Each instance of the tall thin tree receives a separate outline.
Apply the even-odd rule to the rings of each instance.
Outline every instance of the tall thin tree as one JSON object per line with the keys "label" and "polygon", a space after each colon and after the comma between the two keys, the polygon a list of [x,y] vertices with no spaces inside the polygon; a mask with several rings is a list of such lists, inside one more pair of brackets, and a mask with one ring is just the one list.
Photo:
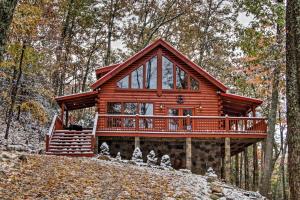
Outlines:
{"label": "tall thin tree", "polygon": [[300,132],[300,0],[287,0],[286,25],[287,36],[286,47],[287,52],[286,61],[286,83],[287,91],[286,89],[287,99],[287,121],[288,131],[287,135],[288,147],[288,169],[289,175],[290,197],[293,200],[300,199]]}
{"label": "tall thin tree", "polygon": [[18,0],[1,0],[0,3],[0,62],[2,61],[6,43],[7,39],[7,34],[9,30],[9,28],[13,18],[14,11],[18,2]]}

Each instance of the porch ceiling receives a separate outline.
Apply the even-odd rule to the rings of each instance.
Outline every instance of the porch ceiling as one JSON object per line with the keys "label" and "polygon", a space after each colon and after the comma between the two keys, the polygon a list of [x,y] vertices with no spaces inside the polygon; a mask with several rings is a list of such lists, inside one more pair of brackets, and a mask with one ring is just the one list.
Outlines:
{"label": "porch ceiling", "polygon": [[255,109],[257,106],[261,105],[263,101],[262,101],[258,99],[250,98],[232,94],[221,93],[220,95],[223,102],[223,110],[224,114],[227,114],[233,116],[241,116],[247,114],[251,109]]}
{"label": "porch ceiling", "polygon": [[98,91],[90,91],[92,92],[87,92],[83,93],[75,94],[64,96],[60,96],[55,98],[56,102],[58,103],[60,107],[65,106],[65,109],[68,110],[73,110],[85,108],[92,107],[96,105],[96,101],[98,93]]}

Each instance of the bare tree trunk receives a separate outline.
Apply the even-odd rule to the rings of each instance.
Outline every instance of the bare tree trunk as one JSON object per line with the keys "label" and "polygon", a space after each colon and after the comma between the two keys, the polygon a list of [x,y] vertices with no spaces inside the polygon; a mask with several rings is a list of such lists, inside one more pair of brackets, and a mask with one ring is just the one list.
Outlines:
{"label": "bare tree trunk", "polygon": [[263,141],[261,141],[261,156],[260,171],[260,176],[259,183],[259,187],[261,187],[262,182],[263,172],[262,172],[264,168],[264,157],[265,153],[264,155],[265,149],[265,140]]}
{"label": "bare tree trunk", "polygon": [[257,145],[255,142],[253,145],[253,190],[256,191],[257,191],[258,187],[259,174],[258,171],[258,162],[257,149]]}
{"label": "bare tree trunk", "polygon": [[236,154],[235,157],[235,185],[238,186],[240,185],[239,178],[239,154]]}
{"label": "bare tree trunk", "polygon": [[111,64],[111,45],[113,30],[115,22],[115,19],[116,13],[118,9],[117,7],[119,2],[117,1],[119,0],[113,1],[115,0],[111,0],[110,3],[110,7],[109,18],[108,25],[107,40],[107,44],[106,55],[104,60],[104,64],[107,65]]}
{"label": "bare tree trunk", "polygon": [[288,158],[288,171],[289,175],[290,197],[292,200],[296,200],[300,199],[300,132],[300,4],[299,0],[288,0],[287,3],[286,24],[287,36],[286,48],[287,52],[286,61],[286,80],[287,108],[287,128]]}
{"label": "bare tree trunk", "polygon": [[248,149],[246,146],[246,149],[244,151],[244,167],[245,183],[245,189],[248,190],[249,190],[249,166],[248,153]]}
{"label": "bare tree trunk", "polygon": [[7,119],[7,124],[4,138],[7,139],[8,139],[10,127],[13,116],[13,111],[15,104],[19,87],[19,86],[23,71],[22,72],[23,62],[24,54],[26,47],[26,42],[23,42],[19,64],[19,72],[16,80],[13,80],[12,85],[11,93],[10,98],[11,99],[10,106]]}
{"label": "bare tree trunk", "polygon": [[239,169],[240,173],[239,175],[240,175],[239,187],[241,188],[245,188],[243,186],[243,173],[244,175],[243,170],[243,165],[244,167],[243,163],[244,157],[243,152],[241,152],[240,161],[240,171]]}
{"label": "bare tree trunk", "polygon": [[[278,86],[279,88],[280,70],[281,63],[280,59],[281,59],[280,55],[282,47],[282,28],[280,24],[277,24],[276,42],[277,44],[277,52],[275,52],[275,60],[277,61],[275,66],[274,67],[273,78],[272,83],[272,87],[271,104],[269,113],[268,118],[268,128],[269,126],[266,142],[263,173],[262,178],[262,183],[260,188],[260,192],[265,196],[269,198],[271,198],[271,192],[270,194],[271,184],[271,179],[273,170],[274,162],[273,156],[274,138],[275,133],[276,117],[277,111],[279,99],[278,100],[279,95]],[[283,1],[284,0],[277,0],[277,5],[282,5]]]}
{"label": "bare tree trunk", "polygon": [[1,0],[0,3],[0,64],[3,59],[3,55],[5,51],[5,47],[7,39],[7,34],[9,30],[9,28],[13,18],[14,11],[18,2],[18,0]]}
{"label": "bare tree trunk", "polygon": [[62,91],[63,87],[62,85],[63,83],[63,79],[62,81],[64,74],[63,76],[65,69],[65,64],[62,59],[64,54],[63,50],[65,45],[65,40],[68,35],[69,31],[69,27],[71,18],[71,13],[73,8],[74,0],[69,0],[68,3],[68,9],[66,15],[66,17],[63,23],[61,35],[60,37],[58,46],[56,50],[56,69],[53,73],[52,78],[53,85],[55,94],[58,95],[62,95]]}

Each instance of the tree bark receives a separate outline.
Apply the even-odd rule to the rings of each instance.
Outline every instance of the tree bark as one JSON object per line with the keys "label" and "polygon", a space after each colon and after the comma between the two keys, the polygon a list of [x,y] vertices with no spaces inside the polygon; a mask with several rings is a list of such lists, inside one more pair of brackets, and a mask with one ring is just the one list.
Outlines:
{"label": "tree bark", "polygon": [[13,18],[14,12],[18,2],[18,0],[3,0],[1,1],[0,2],[0,63],[2,62],[3,58],[3,54],[4,54],[7,37],[7,34],[9,30],[9,28]]}
{"label": "tree bark", "polygon": [[286,85],[287,107],[287,126],[288,160],[289,185],[290,187],[290,197],[292,200],[296,200],[300,199],[300,132],[300,0],[289,0],[287,1],[286,24],[286,30],[287,34],[286,47],[287,52],[286,61]]}
{"label": "tree bark", "polygon": [[238,186],[240,185],[239,176],[239,154],[236,154],[235,157],[235,185]]}
{"label": "tree bark", "polygon": [[16,80],[13,80],[12,84],[11,95],[10,94],[11,101],[9,110],[7,118],[7,124],[4,138],[7,139],[8,139],[10,127],[13,116],[13,111],[15,104],[18,92],[19,86],[23,71],[22,70],[23,64],[23,60],[26,47],[26,43],[24,42],[23,42],[20,59],[19,64],[19,72]]}
{"label": "tree bark", "polygon": [[240,157],[240,171],[239,169],[240,172],[239,177],[240,175],[239,187],[242,188],[243,188],[243,183],[242,185],[243,181],[243,173],[244,175],[243,170],[243,163],[244,157],[243,152],[241,152]]}
{"label": "tree bark", "polygon": [[248,154],[248,150],[246,146],[246,149],[244,151],[244,167],[245,183],[245,189],[248,190],[249,190],[249,165]]}
{"label": "tree bark", "polygon": [[258,187],[259,174],[258,171],[258,164],[257,149],[257,145],[255,142],[253,145],[253,190],[256,191],[257,191]]}
{"label": "tree bark", "polygon": [[7,39],[7,34],[9,30],[9,28],[13,18],[14,11],[18,2],[18,0],[1,0],[0,3],[0,63],[1,63],[3,59],[3,55],[5,51],[5,47]]}
{"label": "tree bark", "polygon": [[107,40],[107,44],[106,55],[104,61],[104,63],[107,67],[107,65],[111,64],[111,45],[113,30],[115,22],[116,13],[118,9],[117,7],[118,5],[118,0],[114,1],[115,0],[111,0],[110,3],[110,7],[109,18],[108,25]]}
{"label": "tree bark", "polygon": [[69,29],[74,1],[75,0],[69,0],[68,3],[68,8],[66,12],[66,17],[63,23],[62,28],[61,37],[60,35],[59,43],[56,50],[56,69],[53,74],[52,76],[52,80],[55,94],[58,95],[62,95],[63,86],[62,86],[64,79],[65,64],[63,61],[63,55],[65,54],[63,51],[65,44],[66,37],[67,37],[70,31],[70,27]]}

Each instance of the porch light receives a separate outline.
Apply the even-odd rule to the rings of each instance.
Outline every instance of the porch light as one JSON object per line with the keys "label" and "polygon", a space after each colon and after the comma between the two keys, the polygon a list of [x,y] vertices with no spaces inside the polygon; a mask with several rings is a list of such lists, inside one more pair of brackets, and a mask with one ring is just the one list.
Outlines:
{"label": "porch light", "polygon": [[163,104],[159,104],[161,105],[159,107],[161,111],[163,108]]}
{"label": "porch light", "polygon": [[202,111],[203,108],[200,104],[198,107],[199,111]]}

